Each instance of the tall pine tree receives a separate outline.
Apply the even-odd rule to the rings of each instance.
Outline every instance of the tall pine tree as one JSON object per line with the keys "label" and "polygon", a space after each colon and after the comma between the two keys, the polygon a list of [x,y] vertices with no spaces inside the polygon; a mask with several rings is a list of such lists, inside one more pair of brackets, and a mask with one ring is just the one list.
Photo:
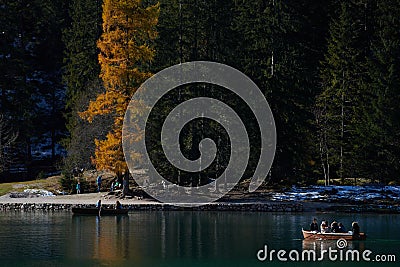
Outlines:
{"label": "tall pine tree", "polygon": [[104,138],[112,122],[109,118],[98,118],[91,124],[79,117],[78,112],[86,110],[90,100],[94,100],[98,93],[102,93],[104,89],[99,78],[100,71],[100,67],[97,60],[99,51],[96,44],[101,34],[101,0],[92,1],[76,0],[72,0],[69,6],[70,23],[68,27],[64,29],[63,38],[65,44],[64,61],[64,70],[63,79],[66,86],[66,108],[67,128],[69,132],[69,136],[63,142],[67,150],[67,155],[64,161],[64,169],[67,174],[74,168],[92,168],[92,164],[90,158],[94,156],[95,145],[94,138]]}
{"label": "tall pine tree", "polygon": [[321,73],[323,89],[317,99],[318,114],[317,119],[319,131],[320,154],[326,182],[329,183],[330,178],[337,177],[341,178],[358,176],[359,172],[357,160],[359,145],[359,137],[357,130],[361,114],[361,108],[365,100],[362,89],[363,80],[365,75],[366,54],[368,50],[365,4],[364,2],[355,0],[339,2],[337,16],[331,21],[327,52],[321,67]]}
{"label": "tall pine tree", "polygon": [[400,5],[399,1],[385,0],[375,2],[371,8],[374,12],[374,32],[371,43],[371,52],[368,57],[368,62],[369,78],[364,85],[365,89],[368,93],[369,100],[363,106],[363,112],[358,131],[361,137],[360,148],[362,158],[361,165],[364,175],[386,183],[392,181],[399,183],[400,159],[400,110],[400,33],[398,29],[400,22]]}
{"label": "tall pine tree", "polygon": [[[33,177],[38,173],[30,168],[32,161],[40,160],[47,156],[40,153],[39,148],[48,144],[51,150],[50,156],[47,160],[50,166],[56,155],[56,144],[65,127],[61,112],[64,103],[60,67],[62,63],[62,53],[63,47],[60,36],[66,15],[64,5],[65,1],[59,0],[52,1],[48,0],[37,1],[16,0],[18,1],[2,1],[0,5],[0,69],[2,77],[0,83],[0,103],[2,113],[14,123],[19,135],[17,142],[19,147],[18,156],[19,163],[33,171],[29,175]],[[33,154],[32,149],[36,149],[37,153]]]}
{"label": "tall pine tree", "polygon": [[312,102],[316,92],[316,84],[313,78],[317,67],[314,60],[321,56],[313,50],[313,43],[320,44],[324,35],[304,34],[307,30],[316,28],[315,20],[310,19],[310,11],[316,12],[316,6],[313,2],[306,8],[309,12],[304,12],[304,6],[296,1],[235,1],[235,19],[234,28],[239,34],[235,66],[253,79],[263,92],[271,107],[276,123],[278,136],[277,143],[277,149],[273,166],[271,170],[271,176],[274,181],[296,181],[312,173],[316,168],[314,163],[316,159],[313,153],[312,138],[310,134],[312,115]]}

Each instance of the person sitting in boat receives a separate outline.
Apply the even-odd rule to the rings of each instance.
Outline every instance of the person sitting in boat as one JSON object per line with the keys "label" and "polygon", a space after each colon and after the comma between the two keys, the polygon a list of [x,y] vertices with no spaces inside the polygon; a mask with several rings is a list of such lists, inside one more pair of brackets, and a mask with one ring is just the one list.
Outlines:
{"label": "person sitting in boat", "polygon": [[327,221],[322,221],[321,225],[320,229],[321,227],[321,233],[328,233],[330,232],[329,225]]}
{"label": "person sitting in boat", "polygon": [[340,233],[347,233],[347,232],[343,224],[341,222],[338,224],[339,232]]}
{"label": "person sitting in boat", "polygon": [[116,201],[116,209],[122,209],[122,206],[120,202],[118,201]]}
{"label": "person sitting in boat", "polygon": [[331,231],[334,233],[338,233],[339,231],[339,226],[337,222],[335,221],[333,221],[331,225]]}
{"label": "person sitting in boat", "polygon": [[360,228],[358,224],[358,222],[353,222],[352,225],[352,235],[356,237],[359,237],[360,235]]}
{"label": "person sitting in boat", "polygon": [[314,231],[318,232],[319,230],[318,223],[317,225],[317,220],[315,217],[310,225],[310,231]]}

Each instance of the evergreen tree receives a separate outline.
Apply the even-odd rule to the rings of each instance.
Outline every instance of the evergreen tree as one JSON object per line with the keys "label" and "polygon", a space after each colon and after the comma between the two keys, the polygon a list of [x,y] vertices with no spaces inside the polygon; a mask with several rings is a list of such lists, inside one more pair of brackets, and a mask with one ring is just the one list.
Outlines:
{"label": "evergreen tree", "polygon": [[14,147],[18,134],[15,132],[10,124],[2,114],[0,114],[0,174],[8,169],[10,165],[13,161],[13,151]]}
{"label": "evergreen tree", "polygon": [[68,27],[63,31],[63,38],[65,45],[64,70],[63,79],[66,85],[66,106],[67,128],[69,132],[69,137],[65,139],[63,143],[67,150],[67,155],[64,161],[64,169],[67,174],[75,167],[88,169],[92,167],[91,159],[94,155],[95,146],[94,139],[99,138],[104,138],[109,129],[113,121],[108,118],[98,118],[91,124],[79,117],[78,113],[86,109],[90,100],[94,100],[96,96],[105,91],[99,79],[100,69],[97,58],[99,53],[96,43],[100,36],[101,32],[101,0],[92,1],[72,0],[69,6],[69,13],[71,21]]}
{"label": "evergreen tree", "polygon": [[323,88],[317,99],[317,106],[319,111],[317,120],[320,134],[320,155],[326,180],[328,184],[332,174],[337,177],[344,178],[346,176],[353,177],[358,174],[357,161],[359,142],[357,130],[361,112],[360,108],[365,100],[363,98],[362,85],[365,74],[365,57],[368,50],[367,34],[365,20],[365,13],[359,10],[365,10],[365,3],[358,1],[340,2],[338,16],[332,20],[330,27],[330,34],[327,53],[321,67],[321,73]]}
{"label": "evergreen tree", "polygon": [[34,1],[16,0],[18,1],[3,1],[0,8],[1,26],[1,50],[0,69],[2,73],[2,78],[0,84],[2,112],[14,122],[18,131],[19,163],[28,166],[33,159],[32,146],[46,143],[50,140],[52,160],[56,153],[56,143],[64,128],[64,122],[60,114],[63,104],[63,89],[61,82],[60,68],[63,48],[60,38],[65,16],[64,1],[52,1],[48,0]]}
{"label": "evergreen tree", "polygon": [[87,85],[97,77],[100,71],[97,59],[98,51],[96,43],[101,33],[101,3],[99,0],[93,1],[74,0],[70,2],[69,13],[71,20],[70,26],[65,29],[63,37],[65,45],[65,71],[64,78],[67,88],[67,98],[68,96],[67,107],[72,108],[77,98],[79,98],[79,93],[83,91]]}
{"label": "evergreen tree", "polygon": [[[0,68],[2,75],[2,79],[0,79],[1,101],[1,108],[3,114],[17,125],[20,134],[18,142],[21,148],[21,153],[20,157],[24,161],[31,159],[31,138],[33,135],[33,121],[34,113],[32,107],[36,106],[30,95],[35,95],[32,84],[29,79],[32,69],[34,60],[32,50],[34,47],[34,31],[32,22],[33,10],[28,8],[24,1],[13,1],[15,2],[2,3],[1,9],[1,36],[2,45],[0,54],[2,55]],[[25,48],[30,47],[29,51]]]}
{"label": "evergreen tree", "polygon": [[[160,35],[156,42],[156,48],[157,52],[153,66],[158,70],[178,63],[196,60],[208,60],[226,63],[228,53],[233,51],[232,45],[228,45],[229,41],[233,44],[234,36],[230,27],[233,2],[228,0],[218,1],[176,0],[162,0],[160,4],[160,19],[158,28]],[[153,114],[152,118],[154,130],[149,131],[145,134],[154,133],[146,138],[152,138],[148,145],[152,146],[150,153],[153,162],[157,162],[158,171],[166,174],[165,176],[177,183],[198,185],[208,182],[208,175],[214,178],[214,174],[223,169],[221,157],[229,158],[229,153],[218,153],[217,158],[218,163],[209,168],[207,173],[194,174],[187,172],[179,171],[170,164],[163,154],[163,152],[158,134],[161,129],[163,121],[170,110],[182,102],[194,97],[205,96],[220,98],[225,94],[220,89],[206,84],[192,84],[178,88],[164,98],[162,103]],[[181,150],[188,158],[196,159],[200,156],[198,148],[200,140],[206,136],[213,136],[215,141],[222,143],[222,137],[216,134],[216,130],[222,132],[216,124],[200,118],[197,122],[190,122],[182,134]],[[218,151],[224,151],[230,147],[221,145]]]}
{"label": "evergreen tree", "polygon": [[[237,1],[235,7],[236,13],[234,26],[237,32],[241,34],[238,41],[238,68],[254,80],[264,93],[271,107],[275,118],[278,134],[277,149],[271,173],[273,180],[277,181],[284,180],[297,180],[311,174],[316,169],[314,165],[315,157],[310,134],[312,115],[312,104],[316,91],[315,75],[317,68],[314,60],[319,58],[320,54],[313,51],[313,43],[320,44],[323,40],[323,36],[306,35],[302,33],[316,26],[316,21],[309,18],[307,13],[303,14],[304,6],[294,1],[260,1],[251,2],[245,1]],[[316,11],[315,3],[309,5],[306,9]]]}
{"label": "evergreen tree", "polygon": [[364,84],[365,90],[369,98],[362,107],[363,111],[358,132],[361,137],[360,149],[360,153],[363,158],[362,162],[363,174],[369,177],[380,180],[382,182],[399,181],[400,161],[400,145],[399,141],[400,123],[400,113],[399,109],[400,103],[400,34],[397,27],[400,23],[400,4],[398,1],[385,0],[378,1],[371,8],[374,12],[374,33],[372,38],[371,53],[368,57],[369,78]]}
{"label": "evergreen tree", "polygon": [[180,63],[180,39],[182,28],[181,22],[182,8],[182,0],[160,0],[160,9],[159,22],[157,28],[159,35],[155,42],[156,52],[154,59],[153,67],[158,71],[163,69],[174,65]]}
{"label": "evergreen tree", "polygon": [[[34,99],[36,103],[38,115],[34,122],[34,127],[36,131],[39,129],[38,133],[41,137],[38,141],[39,144],[46,142],[46,139],[50,139],[51,159],[54,161],[57,153],[56,147],[65,133],[65,121],[62,115],[65,103],[65,89],[62,83],[62,74],[61,70],[62,66],[64,45],[61,38],[66,16],[67,16],[65,1],[61,0],[44,0],[36,2],[38,6],[38,10],[33,18],[35,29],[34,39],[36,39],[35,62],[33,66],[34,70],[31,80],[38,91],[38,96]],[[40,101],[45,103],[39,103]]]}

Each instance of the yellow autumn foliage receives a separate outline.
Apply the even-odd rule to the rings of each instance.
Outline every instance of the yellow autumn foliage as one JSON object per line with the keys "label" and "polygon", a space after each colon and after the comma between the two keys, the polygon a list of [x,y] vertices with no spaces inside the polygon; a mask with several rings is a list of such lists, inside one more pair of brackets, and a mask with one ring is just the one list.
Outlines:
{"label": "yellow autumn foliage", "polygon": [[105,140],[95,140],[96,147],[95,156],[92,160],[98,170],[110,170],[118,176],[127,171],[127,166],[125,162],[122,146],[122,126],[125,112],[131,98],[141,84],[152,75],[147,68],[153,59],[155,52],[152,46],[152,42],[157,36],[156,26],[158,22],[159,12],[159,4],[145,7],[141,0],[103,0],[103,32],[97,44],[100,51],[98,58],[101,69],[100,76],[104,84],[105,92],[97,96],[95,100],[90,102],[88,109],[79,115],[91,123],[96,116],[110,114],[115,118],[112,129],[107,135]]}

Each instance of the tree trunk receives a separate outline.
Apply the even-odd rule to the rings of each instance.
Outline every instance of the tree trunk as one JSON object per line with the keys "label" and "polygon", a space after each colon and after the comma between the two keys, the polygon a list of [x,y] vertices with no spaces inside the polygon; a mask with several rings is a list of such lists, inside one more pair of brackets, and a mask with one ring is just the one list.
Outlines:
{"label": "tree trunk", "polygon": [[320,157],[322,167],[324,176],[325,184],[326,187],[327,185],[327,172],[325,166],[324,158],[324,154],[322,142],[323,142],[321,137],[319,138],[321,138],[319,143]]}
{"label": "tree trunk", "polygon": [[340,150],[340,178],[343,185],[344,180],[344,176],[343,159],[343,154],[344,136],[344,115],[345,117],[344,110],[345,101],[344,88],[345,90],[344,81],[345,75],[343,71],[343,80],[342,85],[343,83],[341,98],[341,128]]}
{"label": "tree trunk", "polygon": [[127,195],[129,191],[129,175],[130,177],[129,169],[126,169],[124,174],[123,183],[123,196]]}

